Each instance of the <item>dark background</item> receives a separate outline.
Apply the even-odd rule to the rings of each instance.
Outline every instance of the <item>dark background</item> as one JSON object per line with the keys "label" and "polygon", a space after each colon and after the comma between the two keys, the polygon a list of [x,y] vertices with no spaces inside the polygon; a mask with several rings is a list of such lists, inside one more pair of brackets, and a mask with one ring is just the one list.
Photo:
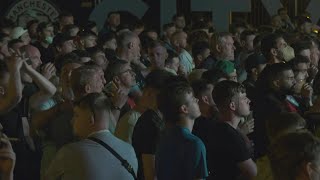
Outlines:
{"label": "dark background", "polygon": [[[74,14],[77,23],[81,25],[85,23],[94,7],[94,0],[50,0],[55,4],[62,10],[67,10]],[[231,14],[235,17],[239,17],[246,20],[251,24],[258,26],[262,24],[268,24],[270,20],[270,16],[262,5],[261,0],[251,0],[252,4],[251,6],[252,8],[250,13],[244,13],[234,12]],[[160,28],[160,15],[159,17],[160,9],[160,0],[143,0],[150,7],[142,19],[148,25],[159,30]],[[186,14],[188,23],[190,21],[192,14],[190,11],[190,0],[177,0],[177,12],[181,12]],[[288,12],[291,18],[295,16],[295,0],[281,0],[283,5],[288,8]],[[0,11],[3,16],[11,4],[15,2],[15,0],[0,0]],[[304,12],[307,6],[308,6],[309,0],[297,0],[298,4],[297,9],[298,14]],[[133,22],[130,18],[124,15],[121,19],[122,23]],[[223,0],[220,1],[223,3]]]}

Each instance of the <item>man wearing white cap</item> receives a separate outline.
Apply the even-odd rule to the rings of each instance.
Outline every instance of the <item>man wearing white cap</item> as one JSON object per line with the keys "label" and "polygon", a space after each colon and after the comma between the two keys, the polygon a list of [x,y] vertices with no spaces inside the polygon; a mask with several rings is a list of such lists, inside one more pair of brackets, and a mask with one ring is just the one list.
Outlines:
{"label": "man wearing white cap", "polygon": [[31,39],[29,35],[28,30],[18,26],[19,27],[15,27],[12,31],[10,35],[12,39],[21,39],[19,40],[23,41],[24,45],[28,45],[31,41]]}

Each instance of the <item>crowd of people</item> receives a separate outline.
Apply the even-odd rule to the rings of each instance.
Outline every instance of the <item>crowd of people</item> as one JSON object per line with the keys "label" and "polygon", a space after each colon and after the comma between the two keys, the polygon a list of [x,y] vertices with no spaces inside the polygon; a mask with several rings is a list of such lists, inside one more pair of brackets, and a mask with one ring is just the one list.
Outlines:
{"label": "crowd of people", "polygon": [[89,21],[84,25],[75,24],[73,14],[63,11],[56,22],[41,22],[34,20],[28,22],[26,27],[20,27],[7,18],[0,19],[0,121],[1,125],[0,150],[0,175],[3,180],[54,180],[58,179],[79,180],[125,180],[129,179],[150,180],[193,180],[197,179],[222,180],[244,179],[271,180],[316,180],[320,178],[320,101],[319,44],[318,27],[305,15],[289,18],[286,8],[280,8],[277,15],[272,16],[270,24],[256,27],[242,21],[232,24],[229,32],[217,32],[209,17],[202,16],[187,25],[184,14],[176,14],[170,23],[163,25],[161,33],[139,20],[130,24],[121,24],[121,13],[115,11],[108,14],[104,27],[99,31],[95,22]]}

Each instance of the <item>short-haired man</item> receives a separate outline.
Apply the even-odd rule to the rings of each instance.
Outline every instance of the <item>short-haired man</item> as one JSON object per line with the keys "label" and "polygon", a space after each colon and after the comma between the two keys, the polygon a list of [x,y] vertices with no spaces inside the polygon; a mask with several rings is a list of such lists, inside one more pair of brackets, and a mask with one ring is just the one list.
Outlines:
{"label": "short-haired man", "polygon": [[185,16],[183,14],[179,13],[177,14],[172,17],[172,21],[175,25],[176,29],[176,31],[183,31],[186,25],[185,18]]}
{"label": "short-haired man", "polygon": [[186,75],[189,75],[191,72],[195,67],[195,65],[192,57],[190,53],[185,49],[187,46],[187,37],[188,37],[187,33],[186,33],[182,31],[178,31],[171,35],[171,43],[175,49],[175,50],[179,55],[180,63],[181,67],[185,70]]}
{"label": "short-haired man", "polygon": [[54,179],[58,178],[69,179],[76,179],[89,180],[94,179],[98,180],[111,179],[117,179],[121,180],[134,179],[133,177],[123,165],[121,161],[112,153],[100,144],[91,140],[92,137],[97,139],[105,143],[109,146],[124,159],[130,164],[135,174],[137,171],[138,165],[134,150],[130,145],[113,136],[111,132],[107,130],[108,128],[109,122],[112,117],[111,108],[111,104],[105,95],[97,93],[93,93],[87,95],[78,102],[77,103],[74,108],[73,125],[73,131],[75,135],[82,139],[78,142],[66,145],[58,152],[49,169],[46,175],[46,179]]}
{"label": "short-haired man", "polygon": [[59,32],[61,32],[65,27],[65,26],[74,24],[74,18],[72,13],[65,11],[64,11],[60,13],[58,19],[58,28],[60,28],[56,30]]}
{"label": "short-haired man", "polygon": [[44,64],[48,63],[49,62],[53,62],[54,60],[54,52],[52,47],[50,46],[53,42],[54,32],[54,28],[52,24],[50,23],[44,22],[42,22],[38,25],[37,30],[37,41],[32,44],[39,49],[41,55],[41,59]]}
{"label": "short-haired man", "polygon": [[239,83],[231,81],[222,81],[215,86],[212,93],[213,99],[219,110],[219,117],[218,121],[212,129],[211,127],[210,141],[207,148],[209,170],[212,174],[210,175],[215,179],[235,179],[239,178],[248,179],[252,179],[256,176],[257,172],[256,164],[254,162],[251,158],[251,154],[241,133],[237,129],[240,122],[241,118],[248,116],[250,113],[250,107],[249,105],[250,101],[246,96],[244,87]]}
{"label": "short-haired man", "polygon": [[160,41],[155,41],[151,43],[148,48],[148,52],[151,64],[150,70],[160,69],[164,69],[165,65],[165,62],[168,57],[167,49],[164,46]]}
{"label": "short-haired man", "polygon": [[165,24],[163,27],[163,35],[162,40],[164,41],[165,45],[165,46],[167,49],[168,50],[174,51],[174,48],[172,46],[170,41],[172,34],[176,32],[176,28],[174,23],[167,23],[169,24]]}
{"label": "short-haired man", "polygon": [[110,32],[114,32],[114,33],[116,32],[118,27],[120,24],[121,17],[119,12],[117,11],[111,11],[113,12],[109,12],[103,28],[99,33],[99,35],[103,35]]}
{"label": "short-haired man", "polygon": [[88,49],[86,48],[91,48],[96,46],[97,44],[97,36],[94,32],[87,30],[83,30],[85,31],[81,31],[78,33],[79,41],[78,43],[79,49],[84,50]]}
{"label": "short-haired man", "polygon": [[216,61],[221,60],[225,60],[234,61],[235,59],[235,52],[236,48],[234,45],[234,41],[232,37],[232,34],[227,32],[221,32],[214,35],[212,36],[211,43],[211,50],[214,54],[215,55],[214,58],[209,58],[205,61],[203,63],[203,67],[206,67],[206,69],[210,69],[215,65]]}
{"label": "short-haired man", "polygon": [[194,59],[195,65],[195,67],[200,69],[206,67],[202,67],[202,62],[206,60],[210,55],[210,47],[208,42],[204,41],[198,41],[200,42],[195,42],[192,46],[192,55]]}
{"label": "short-haired man", "polygon": [[268,61],[269,64],[278,63],[285,61],[288,61],[294,57],[294,53],[293,51],[293,55],[287,54],[291,51],[287,49],[292,49],[286,42],[281,34],[272,33],[272,34],[265,35],[261,41],[261,51]]}
{"label": "short-haired man", "polygon": [[206,150],[202,141],[191,133],[195,119],[201,115],[198,103],[198,99],[194,97],[192,89],[186,80],[176,78],[172,81],[168,81],[168,85],[163,89],[161,91],[158,97],[158,106],[163,115],[164,120],[169,125],[165,129],[159,142],[155,159],[156,161],[156,171],[157,179],[161,180],[176,179],[205,179],[208,175],[206,160]]}

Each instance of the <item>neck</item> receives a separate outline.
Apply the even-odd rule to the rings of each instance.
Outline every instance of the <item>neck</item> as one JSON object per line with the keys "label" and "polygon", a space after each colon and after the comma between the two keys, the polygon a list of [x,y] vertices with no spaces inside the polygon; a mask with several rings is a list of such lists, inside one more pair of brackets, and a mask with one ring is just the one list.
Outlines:
{"label": "neck", "polygon": [[213,116],[213,112],[211,107],[209,106],[203,106],[201,107],[200,105],[201,116],[202,116],[206,118],[211,118]]}
{"label": "neck", "polygon": [[42,41],[40,43],[43,47],[48,48],[49,46],[49,44]]}
{"label": "neck", "polygon": [[240,117],[238,117],[231,112],[229,111],[220,111],[220,120],[223,122],[227,123],[233,127],[235,129],[239,128],[238,127],[238,125],[240,121]]}
{"label": "neck", "polygon": [[178,126],[189,129],[191,133],[193,128],[194,122],[194,120],[188,119],[181,119],[183,120],[179,120],[176,124]]}

